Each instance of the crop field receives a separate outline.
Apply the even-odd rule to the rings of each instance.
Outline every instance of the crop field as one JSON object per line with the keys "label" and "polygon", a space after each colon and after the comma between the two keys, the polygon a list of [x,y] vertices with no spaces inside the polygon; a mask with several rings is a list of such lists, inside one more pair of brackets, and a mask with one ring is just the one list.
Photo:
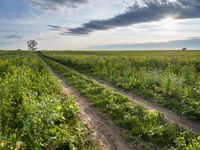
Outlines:
{"label": "crop field", "polygon": [[[0,149],[10,149],[19,150],[23,149],[60,150],[64,149],[75,150],[118,149],[129,149],[196,150],[200,149],[200,51],[106,51],[43,51],[39,52],[21,51],[0,51]],[[86,119],[80,114],[84,111],[81,106],[77,105],[83,98],[87,101],[89,109],[94,113],[101,116],[97,123],[99,125],[94,126],[95,119],[88,119],[89,125],[82,120]],[[62,86],[67,86],[81,96],[65,95],[63,92]],[[111,132],[118,130],[120,137],[117,144],[114,137],[110,136]],[[112,128],[114,131],[109,131],[101,129],[101,121]],[[105,134],[105,138],[107,142],[103,142],[98,138],[98,134]],[[109,148],[102,148],[105,143],[110,144]],[[116,145],[126,145],[131,147],[125,148]],[[61,79],[66,85],[59,83]],[[111,126],[106,119],[113,123]],[[139,104],[136,99],[141,99]],[[174,116],[169,119],[168,115]],[[91,113],[85,111],[86,115]],[[94,133],[97,135],[94,139]],[[124,139],[119,142],[120,138]],[[108,136],[104,133],[108,132]]]}
{"label": "crop field", "polygon": [[200,56],[200,52],[196,51],[188,52],[175,51],[159,52],[150,52],[146,51],[132,52],[127,51],[123,53],[121,52],[63,52],[57,53],[51,52],[43,53],[53,59],[65,65],[73,68],[81,72],[89,75],[94,76],[111,83],[116,86],[124,89],[129,91],[133,91],[138,94],[148,99],[153,99],[154,102],[159,104],[172,110],[181,115],[187,116],[189,118],[193,120],[200,121]]}
{"label": "crop field", "polygon": [[49,73],[45,64],[35,53],[27,52],[8,52],[7,55],[3,52],[4,56],[0,56],[0,149],[6,150],[37,149],[98,149],[88,136],[88,130],[77,118],[78,110],[75,105],[75,101],[74,97],[66,97],[61,94],[59,85],[56,79]]}
{"label": "crop field", "polygon": [[0,0],[0,107],[0,150],[200,150],[200,27],[200,0],[75,0]]}

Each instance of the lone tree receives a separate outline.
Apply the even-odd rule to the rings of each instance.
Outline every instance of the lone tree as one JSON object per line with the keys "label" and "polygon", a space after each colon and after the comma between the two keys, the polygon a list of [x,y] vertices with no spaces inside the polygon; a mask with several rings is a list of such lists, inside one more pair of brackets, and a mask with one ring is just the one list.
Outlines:
{"label": "lone tree", "polygon": [[29,40],[31,41],[27,41],[27,45],[29,50],[34,50],[34,51],[38,48],[36,46],[38,45],[37,41],[33,40]]}
{"label": "lone tree", "polygon": [[186,48],[182,48],[182,51],[186,51],[188,49]]}

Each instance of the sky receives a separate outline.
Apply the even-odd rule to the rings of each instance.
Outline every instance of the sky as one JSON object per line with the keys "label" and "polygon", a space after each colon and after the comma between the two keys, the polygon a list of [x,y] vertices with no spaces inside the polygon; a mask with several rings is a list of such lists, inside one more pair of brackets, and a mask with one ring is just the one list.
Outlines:
{"label": "sky", "polygon": [[0,0],[0,49],[27,49],[27,41],[32,40],[36,40],[38,43],[38,49],[45,50],[81,50],[85,49],[92,50],[94,49],[99,50],[113,50],[146,49],[181,49],[185,47],[189,49],[200,49],[200,0]]}

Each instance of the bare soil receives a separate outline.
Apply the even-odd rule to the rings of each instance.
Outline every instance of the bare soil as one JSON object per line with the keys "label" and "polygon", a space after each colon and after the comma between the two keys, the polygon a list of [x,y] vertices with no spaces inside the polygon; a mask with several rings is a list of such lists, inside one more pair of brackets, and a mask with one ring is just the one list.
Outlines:
{"label": "bare soil", "polygon": [[81,121],[85,124],[92,134],[91,133],[91,138],[92,138],[99,144],[101,149],[104,150],[135,150],[139,149],[135,143],[125,140],[122,136],[122,132],[120,128],[115,125],[109,118],[102,113],[96,108],[92,106],[91,105],[87,99],[80,95],[78,91],[64,82],[60,75],[59,75],[55,72],[49,67],[50,72],[55,76],[56,76],[61,85],[63,94],[66,95],[73,95],[77,98],[76,104],[80,111],[79,115],[78,115]]}

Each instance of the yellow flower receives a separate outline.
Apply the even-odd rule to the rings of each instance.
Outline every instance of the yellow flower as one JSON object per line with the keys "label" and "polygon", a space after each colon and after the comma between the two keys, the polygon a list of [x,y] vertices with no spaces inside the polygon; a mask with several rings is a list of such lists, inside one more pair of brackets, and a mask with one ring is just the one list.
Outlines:
{"label": "yellow flower", "polygon": [[19,141],[19,143],[18,141],[14,150],[20,150],[22,144],[23,143]]}
{"label": "yellow flower", "polygon": [[2,147],[2,149],[5,145],[6,144],[2,141],[1,143],[0,141],[0,147]]}
{"label": "yellow flower", "polygon": [[200,141],[200,136],[199,137],[198,135],[197,140]]}

